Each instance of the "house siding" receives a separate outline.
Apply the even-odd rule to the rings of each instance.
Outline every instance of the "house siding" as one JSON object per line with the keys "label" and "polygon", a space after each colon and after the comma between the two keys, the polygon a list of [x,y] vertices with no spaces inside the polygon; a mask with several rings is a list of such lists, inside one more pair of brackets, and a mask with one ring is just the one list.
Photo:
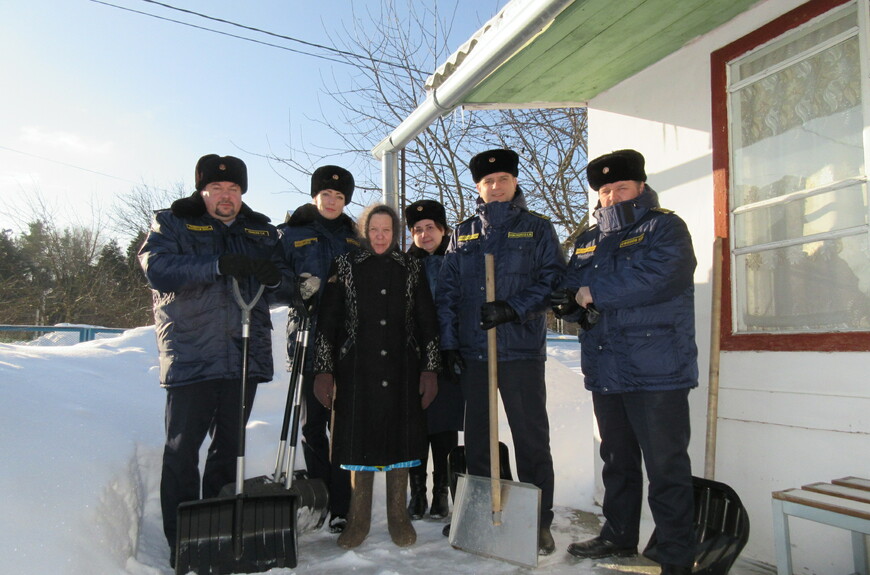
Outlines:
{"label": "house siding", "polygon": [[[770,564],[775,564],[770,492],[847,475],[870,476],[870,353],[859,351],[838,352],[792,351],[722,351],[720,368],[715,478],[734,487],[749,511],[752,529],[743,557]],[[691,393],[693,440],[690,447],[695,475],[704,475],[710,345],[712,252],[716,226],[728,217],[715,211],[714,183],[725,175],[714,171],[714,145],[719,146],[711,109],[711,54],[803,4],[797,1],[771,0],[764,2],[589,102],[589,158],[628,146],[645,154],[650,185],[659,192],[662,206],[676,211],[689,224],[699,265],[695,274],[697,331],[702,386]],[[794,572],[826,574],[853,570],[849,533],[804,521],[791,522]]]}

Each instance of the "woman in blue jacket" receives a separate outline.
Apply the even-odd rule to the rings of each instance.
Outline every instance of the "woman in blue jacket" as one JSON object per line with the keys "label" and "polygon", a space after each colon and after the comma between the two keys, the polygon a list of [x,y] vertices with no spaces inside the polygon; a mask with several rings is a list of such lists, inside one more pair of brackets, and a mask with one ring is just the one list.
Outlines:
{"label": "woman in blue jacket", "polygon": [[[445,518],[448,513],[448,486],[447,463],[448,454],[458,443],[458,432],[463,429],[464,402],[459,382],[442,373],[438,381],[439,393],[426,411],[428,430],[428,445],[432,452],[433,474],[432,503],[428,515],[434,519]],[[437,280],[450,237],[451,230],[447,224],[444,206],[435,200],[420,200],[407,206],[405,210],[405,221],[412,235],[413,244],[408,250],[409,254],[421,260],[424,265],[431,293],[436,293]],[[408,509],[412,519],[422,519],[426,512],[426,485],[428,449],[421,466],[411,468],[409,475],[411,496]]]}
{"label": "woman in blue jacket", "polygon": [[[287,342],[288,362],[293,360],[296,341],[296,332],[303,314],[310,314],[312,339],[316,329],[316,320],[320,299],[326,284],[325,279],[334,258],[359,247],[355,225],[352,219],[344,213],[344,208],[351,201],[355,185],[352,174],[344,168],[328,165],[316,168],[311,179],[311,202],[295,210],[279,228],[284,259],[289,269],[281,297],[290,303],[287,328]],[[350,496],[350,476],[348,472],[330,463],[328,431],[331,412],[317,401],[313,393],[313,344],[303,359],[303,396],[302,445],[308,473],[311,478],[322,479],[329,489],[330,529],[331,533],[340,533],[345,526]]]}

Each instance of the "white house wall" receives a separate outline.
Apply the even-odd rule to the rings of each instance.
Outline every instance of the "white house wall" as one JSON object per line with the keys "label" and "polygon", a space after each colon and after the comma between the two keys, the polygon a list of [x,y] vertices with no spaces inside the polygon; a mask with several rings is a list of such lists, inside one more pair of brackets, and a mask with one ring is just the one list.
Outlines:
{"label": "white house wall", "polygon": [[[751,514],[751,535],[742,557],[774,565],[770,492],[848,475],[870,476],[870,353],[756,352],[723,352],[721,356],[716,478],[734,487]],[[692,233],[698,265],[695,275],[696,289],[697,339],[700,353],[701,386],[691,394],[693,436],[691,451],[695,475],[704,475],[709,356],[713,227],[713,204],[710,71],[710,54],[802,3],[796,1],[774,0],[759,3],[755,8],[589,102],[589,158],[617,149],[636,148],[646,156],[649,184],[659,192],[662,206],[676,211],[686,221]],[[852,572],[850,536],[840,530],[801,520],[791,520],[794,572],[824,574]]]}

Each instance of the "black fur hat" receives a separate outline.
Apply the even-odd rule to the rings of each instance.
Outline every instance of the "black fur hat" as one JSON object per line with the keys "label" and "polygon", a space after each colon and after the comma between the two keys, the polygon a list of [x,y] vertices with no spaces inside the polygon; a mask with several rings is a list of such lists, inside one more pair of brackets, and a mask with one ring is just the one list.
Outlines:
{"label": "black fur hat", "polygon": [[603,155],[589,162],[587,166],[587,179],[591,188],[596,191],[603,185],[620,181],[636,181],[645,182],[647,178],[644,168],[645,162],[643,155],[632,149],[622,149]]}
{"label": "black fur hat", "polygon": [[406,225],[410,231],[416,223],[422,220],[429,219],[433,220],[436,224],[440,225],[443,230],[447,230],[446,214],[444,206],[439,202],[432,200],[420,200],[408,205],[405,209],[405,213]]}
{"label": "black fur hat", "polygon": [[509,149],[496,149],[483,152],[473,157],[469,163],[469,167],[474,183],[478,182],[487,175],[498,172],[504,172],[509,173],[516,177],[518,176],[518,170],[519,158],[517,153]]}
{"label": "black fur hat", "polygon": [[347,170],[338,166],[330,165],[318,167],[313,173],[311,180],[311,197],[315,197],[321,191],[327,189],[331,189],[343,194],[345,198],[345,204],[350,204],[355,186],[354,178],[351,173]]}
{"label": "black fur hat", "polygon": [[243,194],[247,191],[248,184],[246,164],[240,159],[232,156],[221,157],[216,154],[208,154],[199,159],[195,168],[195,186],[197,192],[201,191],[210,183],[222,181],[233,182],[240,186]]}

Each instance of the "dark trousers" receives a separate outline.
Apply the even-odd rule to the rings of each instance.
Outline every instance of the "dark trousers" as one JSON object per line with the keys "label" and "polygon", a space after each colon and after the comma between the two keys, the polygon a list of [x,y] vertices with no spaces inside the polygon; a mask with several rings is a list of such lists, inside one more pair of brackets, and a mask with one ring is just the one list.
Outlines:
{"label": "dark trousers", "polygon": [[[198,500],[200,496],[199,452],[210,428],[214,423],[214,434],[208,450],[202,481],[202,498],[217,497],[222,487],[235,481],[239,443],[239,421],[240,381],[221,380],[167,388],[167,400],[165,413],[166,441],[164,449],[160,491],[164,530],[169,546],[174,549],[176,542],[177,512],[178,505],[184,502]],[[249,383],[246,387],[246,404],[245,423],[250,415],[257,388],[256,384]]]}
{"label": "dark trousers", "polygon": [[[498,386],[511,431],[519,480],[539,487],[542,491],[540,523],[542,527],[550,527],[553,517],[554,470],[550,448],[548,415],[546,409],[546,393],[543,359],[504,361],[498,363]],[[465,447],[468,474],[490,477],[488,378],[488,369],[486,361],[466,360],[466,367],[460,378],[463,394],[466,400],[465,429]]]}
{"label": "dark trousers", "polygon": [[607,394],[593,393],[593,403],[601,439],[600,454],[604,462],[602,476],[605,489],[603,512],[606,521],[600,533],[603,538],[622,546],[636,546],[638,542],[642,501],[643,479],[641,464],[645,464],[649,482],[648,500],[657,531],[658,551],[662,562],[686,566],[694,561],[693,526],[694,501],[690,459],[687,451],[690,437],[688,389],[668,391]]}
{"label": "dark trousers", "polygon": [[313,391],[314,376],[310,375],[303,375],[302,444],[303,452],[309,477],[323,480],[329,491],[329,508],[331,515],[345,517],[349,510],[351,489],[349,471],[341,468],[339,464],[330,460],[330,446],[328,432],[330,426],[331,410],[325,408],[316,398]]}
{"label": "dark trousers", "polygon": [[431,448],[433,464],[433,476],[438,477],[442,477],[445,485],[447,480],[447,464],[448,456],[451,450],[458,445],[458,431],[443,431],[433,434],[429,434],[427,438],[428,446],[420,466],[410,468],[409,472],[411,476],[422,477],[425,485],[425,478],[427,474],[429,448]]}

